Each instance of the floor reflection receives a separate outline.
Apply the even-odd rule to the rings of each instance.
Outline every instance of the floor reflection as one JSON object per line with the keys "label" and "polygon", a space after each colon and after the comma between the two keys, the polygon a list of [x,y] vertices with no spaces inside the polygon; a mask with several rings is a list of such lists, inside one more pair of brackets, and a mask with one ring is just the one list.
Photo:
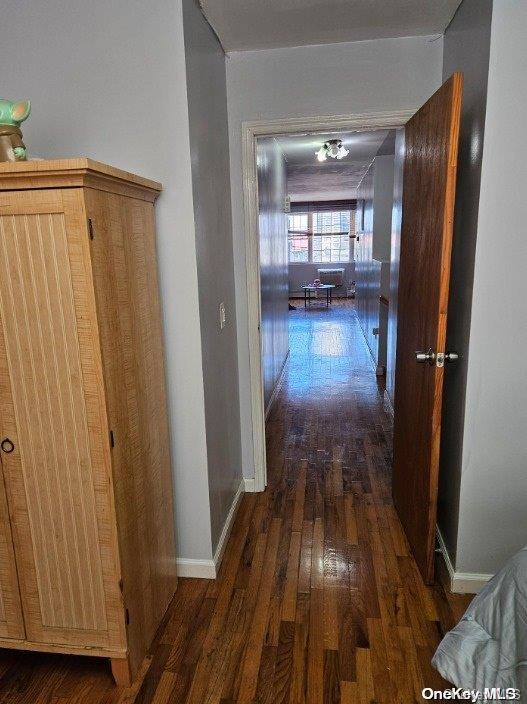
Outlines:
{"label": "floor reflection", "polygon": [[290,358],[284,386],[289,400],[300,402],[319,398],[327,401],[328,397],[333,398],[335,403],[344,402],[349,395],[354,393],[353,384],[359,384],[364,394],[366,390],[364,384],[372,384],[369,392],[378,395],[378,385],[373,369],[373,363],[363,335],[351,300],[334,301],[330,308],[314,307],[306,309],[300,306],[294,311],[290,311]]}

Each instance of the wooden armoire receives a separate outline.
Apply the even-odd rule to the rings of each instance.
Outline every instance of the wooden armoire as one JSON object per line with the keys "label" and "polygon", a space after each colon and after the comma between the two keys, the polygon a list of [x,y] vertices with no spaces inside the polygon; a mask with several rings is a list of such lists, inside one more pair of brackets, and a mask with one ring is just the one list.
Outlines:
{"label": "wooden armoire", "polygon": [[156,262],[154,203],[161,189],[159,184],[84,158],[0,164],[0,560],[0,647],[110,657],[115,680],[126,685],[138,670],[176,588],[174,518],[169,449],[161,323]]}

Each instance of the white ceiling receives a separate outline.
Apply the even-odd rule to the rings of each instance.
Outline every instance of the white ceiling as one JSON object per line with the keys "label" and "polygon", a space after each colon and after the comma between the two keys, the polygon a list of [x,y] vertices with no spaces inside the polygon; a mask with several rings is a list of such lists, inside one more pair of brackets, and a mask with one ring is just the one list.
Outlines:
{"label": "white ceiling", "polygon": [[219,37],[225,51],[237,51],[353,41],[392,37],[441,34],[445,29],[462,0],[200,0],[203,12]]}
{"label": "white ceiling", "polygon": [[[285,157],[287,165],[288,192],[292,200],[348,199],[356,197],[356,189],[368,167],[388,135],[385,129],[367,132],[334,133],[299,135],[290,135],[277,138]],[[335,138],[339,138],[350,152],[348,156],[341,160],[328,158],[325,162],[318,162],[315,153],[326,140]]]}

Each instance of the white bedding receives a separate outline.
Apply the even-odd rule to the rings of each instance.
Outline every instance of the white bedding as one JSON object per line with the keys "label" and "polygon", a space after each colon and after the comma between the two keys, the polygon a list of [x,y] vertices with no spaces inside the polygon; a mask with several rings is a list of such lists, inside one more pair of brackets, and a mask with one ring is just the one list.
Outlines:
{"label": "white bedding", "polygon": [[[474,599],[460,622],[442,640],[431,662],[445,679],[459,687],[483,692],[487,688],[517,688],[522,694],[520,701],[527,702],[527,547],[516,554]],[[481,700],[492,702],[499,700],[491,698]]]}

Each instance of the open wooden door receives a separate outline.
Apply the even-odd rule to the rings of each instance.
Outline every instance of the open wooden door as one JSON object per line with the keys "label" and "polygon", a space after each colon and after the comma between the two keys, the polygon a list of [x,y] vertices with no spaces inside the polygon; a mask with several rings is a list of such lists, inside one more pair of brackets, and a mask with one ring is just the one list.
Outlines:
{"label": "open wooden door", "polygon": [[463,81],[462,74],[456,73],[436,92],[408,122],[405,128],[405,151],[400,269],[399,276],[397,349],[396,364],[393,487],[394,502],[419,568],[425,581],[429,583],[433,578],[443,379],[448,358],[445,348],[459,131]]}

